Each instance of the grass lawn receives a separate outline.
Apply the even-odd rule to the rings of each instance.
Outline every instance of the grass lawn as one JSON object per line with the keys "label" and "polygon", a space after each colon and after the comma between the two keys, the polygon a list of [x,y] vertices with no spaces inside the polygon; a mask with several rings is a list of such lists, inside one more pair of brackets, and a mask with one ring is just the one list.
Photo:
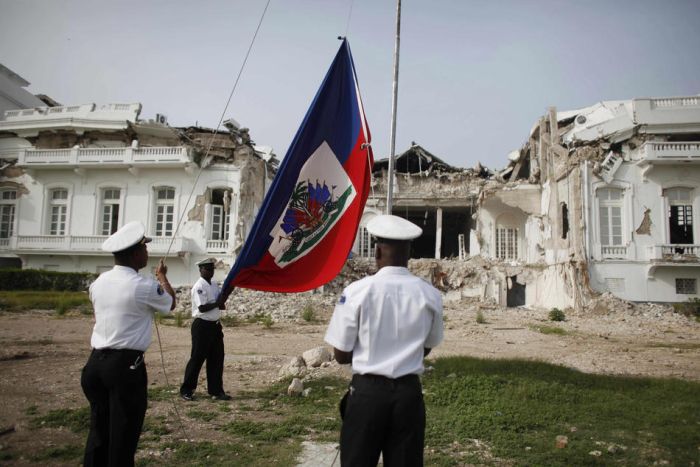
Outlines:
{"label": "grass lawn", "polygon": [[70,309],[78,309],[82,312],[87,313],[92,313],[92,309],[88,294],[84,292],[39,291],[0,291],[0,310],[13,311],[24,311],[34,309],[53,310],[60,316]]}
{"label": "grass lawn", "polygon": [[[700,460],[700,384],[672,379],[635,378],[592,375],[549,364],[518,360],[486,360],[464,357],[441,358],[431,363],[434,369],[423,378],[427,415],[425,464],[431,466],[454,466],[466,464],[560,466],[587,465],[698,465]],[[262,391],[234,394],[234,405],[238,412],[233,418],[230,404],[204,400],[183,411],[185,426],[189,420],[210,423],[224,434],[223,441],[197,440],[186,443],[173,440],[177,424],[172,414],[158,417],[147,414],[140,450],[162,452],[161,456],[141,458],[137,465],[238,465],[293,466],[302,440],[337,441],[340,427],[337,405],[347,385],[346,381],[335,378],[325,378],[309,383],[312,392],[305,399],[286,396],[286,383],[276,384]],[[34,410],[27,411],[35,431],[63,426],[75,432],[85,432],[88,412],[82,408],[41,414]],[[34,459],[80,460],[81,450],[72,445],[54,447],[50,452],[36,453]],[[167,399],[169,391],[150,388],[150,403]],[[567,447],[556,448],[556,438],[561,435],[568,437]]]}

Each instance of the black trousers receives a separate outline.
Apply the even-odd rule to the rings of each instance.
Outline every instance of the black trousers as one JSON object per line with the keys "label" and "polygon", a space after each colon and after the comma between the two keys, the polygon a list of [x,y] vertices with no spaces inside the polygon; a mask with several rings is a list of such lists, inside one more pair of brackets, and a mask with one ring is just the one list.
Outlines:
{"label": "black trousers", "polygon": [[425,429],[425,409],[419,377],[414,374],[395,379],[372,375],[356,375],[352,379],[347,399],[341,432],[340,449],[341,465],[346,467],[367,466],[376,466],[381,452],[385,466],[423,466],[424,433]]}
{"label": "black trousers", "polygon": [[206,359],[207,387],[209,394],[216,395],[224,392],[223,383],[224,345],[221,323],[198,318],[193,321],[191,327],[192,343],[191,356],[185,370],[184,380],[180,389],[180,393],[193,393],[197,386],[199,374],[202,366]]}
{"label": "black trousers", "polygon": [[84,467],[101,466],[134,466],[134,457],[141,432],[147,405],[147,374],[142,352],[135,350],[123,350],[103,349],[93,350],[82,372],[81,385],[84,393],[90,404],[91,412],[90,427],[85,450]]}

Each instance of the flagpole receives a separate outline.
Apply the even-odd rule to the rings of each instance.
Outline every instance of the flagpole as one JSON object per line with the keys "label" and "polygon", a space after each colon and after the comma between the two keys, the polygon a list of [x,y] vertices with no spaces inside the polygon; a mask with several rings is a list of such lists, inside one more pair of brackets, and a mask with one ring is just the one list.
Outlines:
{"label": "flagpole", "polygon": [[392,214],[393,196],[394,164],[395,150],[396,128],[397,104],[399,68],[400,33],[401,11],[401,0],[397,0],[396,29],[396,37],[395,41],[393,78],[392,95],[392,107],[390,139],[390,149],[388,169],[387,204],[386,210],[386,214]]}

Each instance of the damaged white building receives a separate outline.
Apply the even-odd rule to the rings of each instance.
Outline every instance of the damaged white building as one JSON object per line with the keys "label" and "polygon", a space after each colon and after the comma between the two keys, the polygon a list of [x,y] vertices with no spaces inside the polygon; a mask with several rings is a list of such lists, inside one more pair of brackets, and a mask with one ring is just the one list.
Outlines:
{"label": "damaged white building", "polygon": [[621,298],[634,301],[679,302],[698,296],[700,276],[700,229],[694,220],[700,208],[700,96],[685,97],[602,102],[576,111],[558,112],[553,108],[535,124],[525,145],[511,154],[509,166],[485,185],[479,196],[475,230],[472,235],[471,252],[498,262],[502,267],[501,280],[492,281],[491,298],[506,306],[527,305],[547,307],[584,306],[592,292],[609,292]]}
{"label": "damaged white building", "polygon": [[223,269],[228,269],[245,238],[276,169],[274,154],[255,150],[246,129],[229,119],[224,132],[195,127],[175,128],[168,126],[165,116],[158,115],[152,120],[140,120],[141,104],[87,104],[71,106],[42,106],[19,110],[8,110],[0,120],[0,265],[60,271],[85,271],[98,273],[111,267],[113,258],[100,250],[102,242],[119,227],[130,221],[142,221],[153,241],[149,246],[150,256],[149,268],[153,269],[160,258],[165,257],[173,285],[192,284],[198,275],[195,262],[211,255],[219,260]]}
{"label": "damaged white building", "polygon": [[[472,216],[480,188],[484,181],[480,176],[489,172],[481,169],[461,169],[449,165],[414,142],[409,149],[395,157],[393,187],[393,213],[408,219],[423,228],[423,235],[412,243],[411,258],[459,258],[464,259],[469,252],[468,236],[473,226]],[[386,195],[388,187],[388,159],[376,160],[373,169],[372,185],[354,248],[355,254],[364,257],[374,257],[373,245],[365,227],[370,219],[386,211]]]}

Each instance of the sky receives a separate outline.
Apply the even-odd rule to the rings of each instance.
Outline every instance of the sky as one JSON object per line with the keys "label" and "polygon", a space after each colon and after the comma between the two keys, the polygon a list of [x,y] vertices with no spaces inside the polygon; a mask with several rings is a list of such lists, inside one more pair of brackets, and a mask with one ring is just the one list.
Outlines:
{"label": "sky", "polygon": [[[700,95],[700,0],[402,0],[402,10],[396,151],[399,155],[415,142],[453,166],[472,167],[478,162],[495,169],[506,166],[508,153],[524,144],[533,125],[552,105],[563,111],[590,106],[602,100]],[[30,82],[29,92],[46,94],[64,105],[142,102],[141,119],[165,113],[171,126],[217,126],[268,0],[0,0],[0,62]],[[395,0],[270,0],[269,6],[225,116],[249,128],[255,144],[271,146],[282,159],[340,45],[337,36],[349,37],[376,159],[389,155],[396,7]]]}

